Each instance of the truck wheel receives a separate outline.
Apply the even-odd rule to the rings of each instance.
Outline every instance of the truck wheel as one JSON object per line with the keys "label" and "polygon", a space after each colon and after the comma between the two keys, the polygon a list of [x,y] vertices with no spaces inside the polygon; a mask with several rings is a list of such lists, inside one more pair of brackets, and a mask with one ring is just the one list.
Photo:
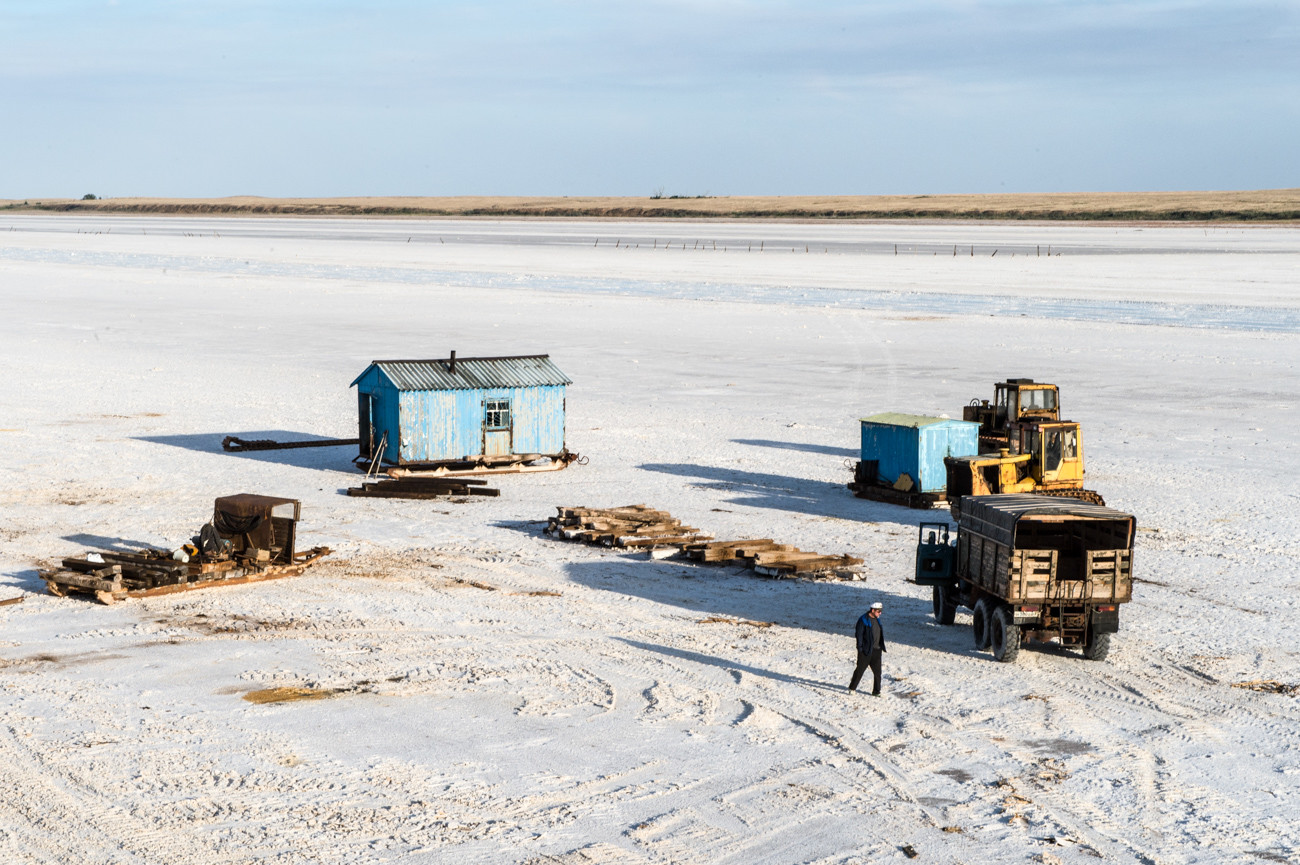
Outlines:
{"label": "truck wheel", "polygon": [[1100,661],[1106,658],[1110,649],[1110,633],[1096,634],[1090,628],[1083,649],[1083,656],[1088,660]]}
{"label": "truck wheel", "polygon": [[932,603],[934,615],[938,623],[944,625],[952,625],[955,619],[956,605],[955,588],[947,585],[938,584],[933,587],[932,594]]}
{"label": "truck wheel", "polygon": [[991,617],[991,644],[995,660],[1002,662],[1013,662],[1016,658],[1020,649],[1020,628],[1015,623],[1009,606],[998,606]]}
{"label": "truck wheel", "polygon": [[991,641],[991,619],[988,599],[982,598],[976,602],[973,612],[973,636],[976,649],[984,650],[989,648]]}

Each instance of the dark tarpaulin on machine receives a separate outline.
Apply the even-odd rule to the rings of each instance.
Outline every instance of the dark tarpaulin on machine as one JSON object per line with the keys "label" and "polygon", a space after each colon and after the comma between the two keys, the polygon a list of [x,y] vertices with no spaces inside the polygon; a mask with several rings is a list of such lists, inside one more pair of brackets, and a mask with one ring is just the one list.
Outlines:
{"label": "dark tarpaulin on machine", "polygon": [[271,516],[275,508],[283,506],[293,507],[296,520],[298,504],[297,500],[245,493],[219,498],[215,501],[213,524],[222,535],[230,537],[243,536],[250,547],[258,549],[272,549],[276,544]]}

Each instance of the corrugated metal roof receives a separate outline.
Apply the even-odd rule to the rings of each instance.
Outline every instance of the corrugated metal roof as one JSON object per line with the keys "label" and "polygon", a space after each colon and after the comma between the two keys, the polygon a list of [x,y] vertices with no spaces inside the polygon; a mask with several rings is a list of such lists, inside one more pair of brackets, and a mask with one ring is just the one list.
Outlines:
{"label": "corrugated metal roof", "polygon": [[[400,391],[452,390],[555,386],[572,384],[571,380],[551,361],[548,355],[484,358],[456,358],[454,374],[451,370],[451,359],[411,360],[375,360],[370,367],[378,367]],[[353,385],[360,381],[360,375]]]}
{"label": "corrugated metal roof", "polygon": [[969,423],[964,421],[956,421],[952,419],[891,412],[886,412],[859,419],[864,423],[872,423],[885,425],[917,428],[937,423]]}

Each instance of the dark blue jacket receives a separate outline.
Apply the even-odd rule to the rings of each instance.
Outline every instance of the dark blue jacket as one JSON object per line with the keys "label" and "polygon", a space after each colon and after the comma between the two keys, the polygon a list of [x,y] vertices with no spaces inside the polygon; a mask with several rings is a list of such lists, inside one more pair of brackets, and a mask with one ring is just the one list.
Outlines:
{"label": "dark blue jacket", "polygon": [[855,633],[859,652],[869,653],[872,647],[873,639],[871,628],[875,628],[879,630],[881,652],[886,651],[882,625],[878,619],[873,620],[868,613],[860,617],[856,624]]}

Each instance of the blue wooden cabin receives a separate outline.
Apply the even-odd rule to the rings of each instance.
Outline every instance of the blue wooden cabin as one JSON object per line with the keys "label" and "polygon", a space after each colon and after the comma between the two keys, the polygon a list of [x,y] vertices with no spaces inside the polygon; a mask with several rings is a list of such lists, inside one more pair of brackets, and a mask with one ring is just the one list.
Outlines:
{"label": "blue wooden cabin", "polygon": [[565,453],[566,388],[572,381],[545,355],[485,358],[457,358],[454,351],[447,359],[374,361],[352,384],[358,388],[360,457],[372,461],[378,453],[384,463],[403,465],[510,462],[512,457],[559,457]]}
{"label": "blue wooden cabin", "polygon": [[876,482],[893,485],[904,472],[910,476],[918,491],[924,493],[943,492],[946,488],[947,477],[944,458],[948,456],[970,456],[978,453],[979,423],[900,413],[882,413],[861,419],[861,458],[863,462],[873,461],[877,463]]}

